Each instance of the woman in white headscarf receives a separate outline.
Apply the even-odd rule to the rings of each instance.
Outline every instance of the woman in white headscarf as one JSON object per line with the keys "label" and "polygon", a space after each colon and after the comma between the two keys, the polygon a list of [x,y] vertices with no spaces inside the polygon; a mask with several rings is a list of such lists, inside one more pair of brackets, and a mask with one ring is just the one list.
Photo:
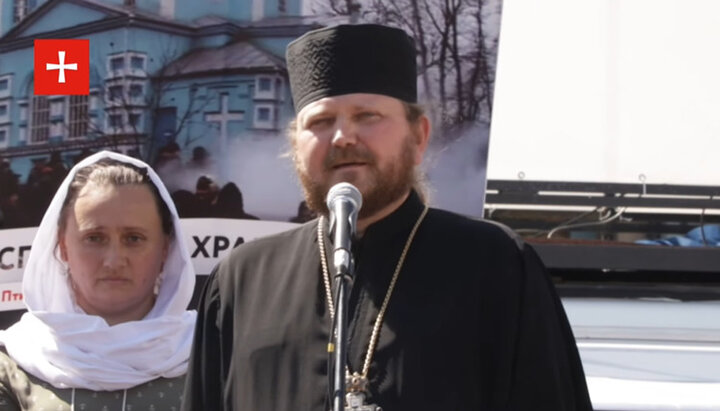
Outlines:
{"label": "woman in white headscarf", "polygon": [[0,334],[0,408],[15,410],[111,410],[142,409],[169,410],[179,407],[191,344],[196,312],[186,310],[193,293],[195,278],[190,257],[184,243],[177,213],[169,194],[157,175],[147,164],[126,156],[109,152],[100,152],[85,159],[73,168],[56,193],[37,231],[23,278],[23,293],[28,312],[15,324]]}

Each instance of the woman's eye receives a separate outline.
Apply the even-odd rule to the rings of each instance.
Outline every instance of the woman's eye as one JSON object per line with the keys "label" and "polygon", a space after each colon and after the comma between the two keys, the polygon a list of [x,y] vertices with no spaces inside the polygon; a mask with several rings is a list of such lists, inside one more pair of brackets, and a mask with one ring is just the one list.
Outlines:
{"label": "woman's eye", "polygon": [[126,237],[126,241],[131,244],[134,244],[142,242],[144,239],[144,237],[140,235],[129,235],[127,236]]}
{"label": "woman's eye", "polygon": [[84,237],[84,240],[89,243],[94,244],[99,244],[103,242],[105,238],[103,235],[97,234],[91,234]]}

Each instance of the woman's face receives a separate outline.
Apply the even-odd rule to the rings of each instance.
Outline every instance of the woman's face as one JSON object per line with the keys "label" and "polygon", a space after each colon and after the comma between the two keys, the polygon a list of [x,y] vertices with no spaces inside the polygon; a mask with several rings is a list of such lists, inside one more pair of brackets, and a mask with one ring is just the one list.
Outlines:
{"label": "woman's face", "polygon": [[161,218],[158,212],[153,195],[148,187],[143,185],[101,186],[89,182],[80,192],[74,204],[67,213],[64,232],[60,233],[59,244],[62,259],[68,263],[71,283],[76,302],[86,313],[101,316],[111,325],[123,322],[142,319],[151,309],[155,300],[154,287],[168,252],[169,240],[162,230]]}

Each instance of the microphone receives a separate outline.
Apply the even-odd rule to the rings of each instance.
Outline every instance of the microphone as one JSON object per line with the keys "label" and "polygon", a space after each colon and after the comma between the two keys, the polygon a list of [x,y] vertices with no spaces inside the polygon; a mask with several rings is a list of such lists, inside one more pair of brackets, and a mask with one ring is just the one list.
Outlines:
{"label": "microphone", "polygon": [[356,230],[358,213],[362,205],[362,195],[356,187],[349,183],[345,182],[341,182],[332,186],[327,195],[326,202],[330,215],[330,231],[334,236],[333,264],[336,269],[337,274],[350,274],[352,261],[351,246],[351,242]]}

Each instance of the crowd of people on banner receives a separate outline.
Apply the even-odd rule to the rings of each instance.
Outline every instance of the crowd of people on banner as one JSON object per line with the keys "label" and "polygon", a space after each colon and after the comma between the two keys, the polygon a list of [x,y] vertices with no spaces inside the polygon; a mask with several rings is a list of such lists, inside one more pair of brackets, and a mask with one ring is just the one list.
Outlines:
{"label": "crowd of people on banner", "polygon": [[[181,218],[221,218],[258,220],[258,217],[245,211],[243,195],[239,187],[232,181],[221,186],[217,183],[215,166],[207,150],[201,146],[194,147],[189,161],[183,162],[180,147],[176,142],[171,142],[160,148],[153,165],[170,192]],[[40,158],[34,160],[34,165],[23,185],[20,176],[11,169],[9,161],[5,159],[0,160],[0,228],[13,228],[38,226],[46,210],[53,195],[67,174],[69,169],[59,152],[51,152],[46,159]],[[292,222],[303,223],[316,217],[303,200],[298,207],[297,214],[288,220]],[[70,168],[92,153],[87,149],[73,158]]]}
{"label": "crowd of people on banner", "polygon": [[[55,192],[67,174],[68,169],[59,152],[53,152],[48,155],[47,159],[43,158],[34,159],[32,167],[24,184],[20,183],[20,176],[11,169],[9,161],[5,159],[0,160],[0,228],[12,228],[37,226],[46,210]],[[73,159],[73,165],[89,155],[88,151],[83,151]]]}
{"label": "crowd of people on banner", "polygon": [[[257,216],[246,212],[242,192],[235,182],[228,182],[220,186],[214,176],[218,174],[215,163],[206,149],[202,146],[193,147],[191,159],[187,162],[183,162],[181,147],[175,142],[170,142],[159,149],[157,157],[153,166],[165,184],[172,197],[181,218],[223,218],[259,220]],[[290,222],[303,223],[316,217],[315,213],[310,210],[304,201],[299,204],[297,215],[289,219]]]}

